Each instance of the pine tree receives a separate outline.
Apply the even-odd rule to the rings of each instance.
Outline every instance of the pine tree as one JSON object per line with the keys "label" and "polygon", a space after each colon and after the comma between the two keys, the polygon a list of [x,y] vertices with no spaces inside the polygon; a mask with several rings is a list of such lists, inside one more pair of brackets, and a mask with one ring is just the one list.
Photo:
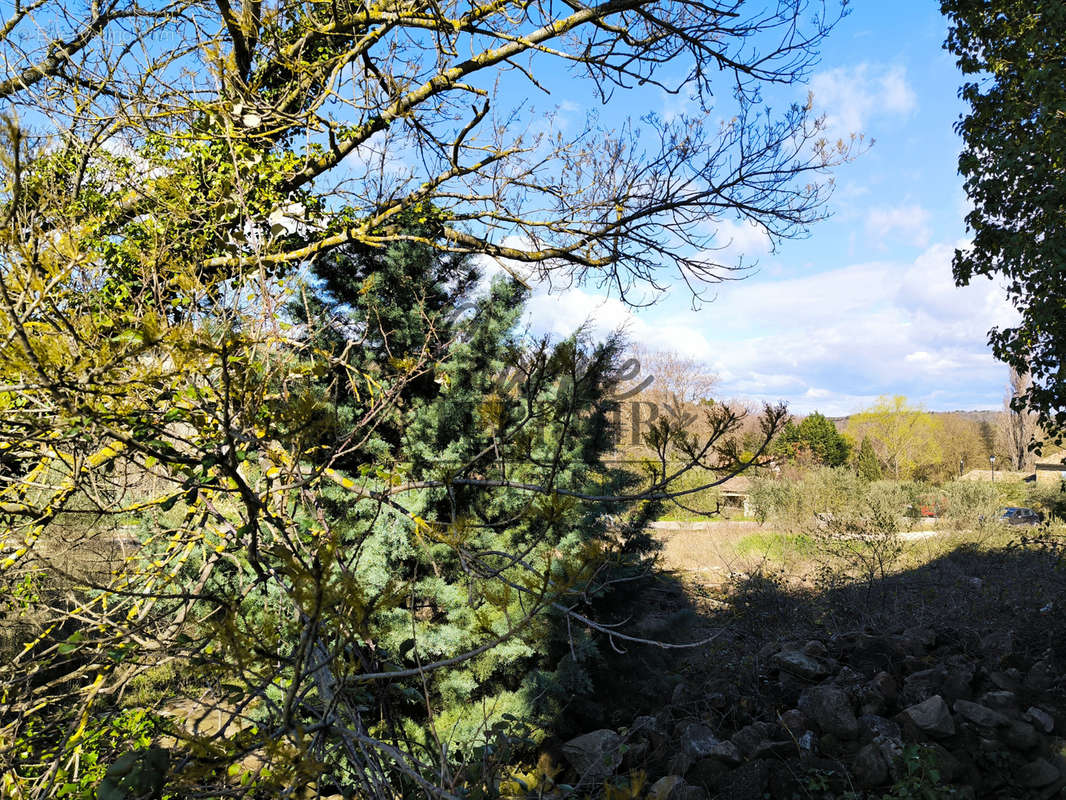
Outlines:
{"label": "pine tree", "polygon": [[[369,438],[334,461],[354,476],[414,482],[436,479],[447,484],[413,491],[403,499],[406,516],[353,499],[342,490],[329,492],[329,517],[339,521],[343,546],[359,551],[351,566],[365,584],[365,636],[374,646],[358,657],[407,669],[455,657],[495,639],[506,640],[463,663],[394,685],[388,695],[373,698],[395,741],[448,750],[455,760],[468,756],[493,724],[506,717],[542,728],[575,692],[590,690],[589,666],[597,660],[597,644],[586,632],[566,631],[553,604],[591,589],[590,578],[608,554],[599,510],[552,491],[619,487],[627,476],[610,473],[600,461],[612,443],[610,388],[622,344],[617,340],[589,348],[577,337],[555,344],[524,341],[513,333],[526,292],[515,281],[495,281],[484,298],[472,297],[478,276],[465,259],[449,259],[418,243],[403,243],[379,252],[348,253],[318,266],[300,315],[325,345],[347,354],[344,369],[372,373],[384,391],[397,391],[397,400]],[[337,408],[323,438],[324,452],[336,453],[352,421],[363,418],[362,400],[338,381],[324,381]],[[549,487],[537,493],[485,484],[493,479]],[[455,319],[455,308],[473,305],[472,317]]]}
{"label": "pine tree", "polygon": [[869,440],[867,437],[863,437],[857,457],[856,465],[859,476],[865,480],[870,481],[880,480],[882,476],[880,464]]}
{"label": "pine tree", "polygon": [[798,426],[791,421],[787,422],[777,442],[777,451],[792,460],[801,459],[805,453],[816,464],[834,467],[844,464],[847,460],[849,448],[847,441],[836,429],[832,422],[819,412],[814,412],[802,420]]}

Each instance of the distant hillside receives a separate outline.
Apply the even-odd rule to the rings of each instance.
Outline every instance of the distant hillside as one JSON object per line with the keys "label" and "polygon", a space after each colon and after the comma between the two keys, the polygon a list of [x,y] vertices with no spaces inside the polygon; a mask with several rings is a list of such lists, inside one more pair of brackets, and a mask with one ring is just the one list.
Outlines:
{"label": "distant hillside", "polygon": [[[986,422],[992,424],[996,422],[998,415],[1003,412],[1000,410],[956,410],[952,411],[935,411],[927,412],[934,416],[953,416],[960,417],[968,421],[979,423]],[[851,416],[849,415],[836,417],[828,417],[828,419],[834,423],[838,430],[843,430]]]}
{"label": "distant hillside", "polygon": [[994,423],[1002,412],[1002,408],[998,410],[987,410],[965,411],[961,410],[946,412],[929,412],[935,415],[955,415],[974,422],[985,422]]}

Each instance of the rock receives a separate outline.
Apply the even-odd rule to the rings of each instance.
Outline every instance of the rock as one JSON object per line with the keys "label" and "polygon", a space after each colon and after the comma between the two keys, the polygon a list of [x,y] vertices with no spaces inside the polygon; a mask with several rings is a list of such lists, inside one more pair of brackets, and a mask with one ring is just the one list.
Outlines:
{"label": "rock", "polygon": [[685,772],[685,779],[687,783],[709,789],[714,789],[722,777],[731,770],[731,766],[718,759],[712,758],[704,758],[695,763]]}
{"label": "rock", "polygon": [[705,699],[706,702],[709,707],[717,711],[722,711],[728,708],[730,704],[729,699],[725,693],[719,691],[708,693]]}
{"label": "rock", "polygon": [[1017,772],[1016,776],[1019,783],[1028,788],[1038,788],[1046,786],[1059,780],[1060,776],[1057,768],[1045,759],[1039,758],[1021,767]]}
{"label": "rock", "polygon": [[998,629],[988,634],[980,640],[980,649],[985,658],[996,663],[1000,663],[1014,652],[1014,632],[1009,629]]}
{"label": "rock", "polygon": [[675,775],[667,775],[654,782],[649,789],[647,796],[649,800],[678,800],[679,789],[684,786],[685,782],[681,776]]}
{"label": "rock", "polygon": [[811,640],[806,643],[803,648],[803,652],[809,656],[818,659],[826,659],[828,655],[827,647],[821,641],[815,640]]}
{"label": "rock", "polygon": [[1049,756],[1049,759],[1058,770],[1060,775],[1060,780],[1064,783],[1066,783],[1066,752],[1061,751],[1056,755]]}
{"label": "rock", "polygon": [[800,696],[798,706],[800,710],[824,732],[833,734],[843,739],[853,739],[857,737],[859,730],[858,722],[851,707],[846,693],[840,688],[830,685],[820,685],[806,689]]}
{"label": "rock", "polygon": [[1030,707],[1025,714],[1025,719],[1033,724],[1045,733],[1052,733],[1055,726],[1054,718],[1044,709],[1037,707]]}
{"label": "rock", "polygon": [[1012,668],[1004,671],[994,671],[989,674],[989,680],[997,689],[1015,692],[1019,690],[1022,686],[1022,677],[1020,673],[1017,669]]}
{"label": "rock", "polygon": [[974,675],[974,669],[972,664],[962,661],[956,661],[948,666],[940,691],[941,695],[950,702],[960,699],[969,700],[972,696],[971,686]]}
{"label": "rock", "polygon": [[[125,752],[108,766],[97,791],[97,797],[121,798],[132,797],[159,797],[165,784],[171,758],[169,749],[154,746],[145,750]],[[7,785],[7,773],[5,773],[5,789]]]}
{"label": "rock", "polygon": [[800,780],[802,769],[798,759],[794,758],[775,764],[770,771],[768,786],[763,798],[800,798],[802,790]]}
{"label": "rock", "polygon": [[744,764],[732,772],[723,777],[719,784],[719,797],[735,800],[762,800],[769,781],[770,767],[766,761],[754,760]]}
{"label": "rock", "polygon": [[668,736],[667,727],[659,717],[648,715],[643,715],[635,718],[631,726],[631,730],[634,735],[648,742],[656,748],[660,748],[666,743]]}
{"label": "rock", "polygon": [[844,666],[837,674],[834,682],[839,685],[845,685],[854,687],[858,687],[864,680],[864,675],[848,666]]}
{"label": "rock", "polygon": [[1021,750],[1028,750],[1038,745],[1040,741],[1040,736],[1034,727],[1030,724],[1024,721],[1014,720],[1010,724],[1003,736],[1005,742],[1014,749]]}
{"label": "rock", "polygon": [[667,764],[667,771],[671,774],[687,774],[692,767],[694,763],[692,756],[682,749],[674,752],[669,756]]}
{"label": "rock", "polygon": [[904,647],[913,654],[920,655],[924,655],[936,645],[936,633],[933,629],[919,626],[915,626],[904,630],[902,637],[902,642]]}
{"label": "rock", "polygon": [[808,730],[798,737],[797,744],[799,750],[802,756],[814,756],[818,751],[818,742],[816,734],[812,731]]}
{"label": "rock", "polygon": [[943,667],[939,667],[914,672],[905,679],[901,695],[901,702],[906,706],[914,705],[940,693],[946,677]]}
{"label": "rock", "polygon": [[921,731],[935,737],[944,737],[954,735],[956,730],[954,721],[946,703],[940,695],[934,695],[928,699],[909,707],[902,712]]}
{"label": "rock", "polygon": [[[845,751],[844,742],[834,735],[830,733],[824,733],[819,738],[819,749],[822,754],[837,757]],[[852,744],[858,744],[857,740],[852,740]],[[853,748],[856,752],[858,747]]]}
{"label": "rock", "polygon": [[783,758],[795,754],[797,747],[796,742],[789,740],[776,741],[766,740],[758,745],[752,755],[753,759],[764,759]]}
{"label": "rock", "polygon": [[879,746],[871,742],[860,749],[852,765],[852,772],[857,782],[861,787],[870,788],[881,785],[886,782],[889,776],[889,765],[886,761]]}
{"label": "rock", "polygon": [[630,766],[635,766],[641,764],[648,752],[650,745],[646,739],[635,739],[626,743],[623,749],[623,761]]}
{"label": "rock", "polygon": [[[681,737],[684,750],[694,759],[716,756],[721,753],[729,756],[726,760],[734,760],[737,764],[741,759],[736,747],[730,742],[724,742],[718,738],[710,727],[702,723],[691,723],[684,728]],[[723,752],[723,747],[727,747],[729,749]]]}
{"label": "rock", "polygon": [[943,783],[950,783],[956,779],[960,774],[962,769],[962,763],[946,748],[938,743],[933,743],[926,746],[931,755],[933,762],[939,770]]}
{"label": "rock", "polygon": [[713,740],[701,739],[698,748],[694,747],[689,750],[694,757],[715,759],[731,765],[739,764],[743,760],[740,751],[730,740]]}
{"label": "rock", "polygon": [[889,703],[894,702],[898,695],[898,688],[895,680],[888,672],[882,671],[876,674],[866,685],[868,691],[879,694]]}
{"label": "rock", "polygon": [[1001,741],[992,735],[985,735],[978,738],[978,744],[981,751],[991,754],[997,757],[1004,753]]}
{"label": "rock", "polygon": [[678,791],[677,800],[708,800],[708,793],[704,788],[696,786],[684,785]]}
{"label": "rock", "polygon": [[812,681],[818,680],[829,675],[829,668],[823,661],[804,652],[793,650],[784,650],[774,655],[770,662],[777,668],[796,676]]}
{"label": "rock", "polygon": [[918,727],[907,713],[901,711],[893,719],[900,727],[903,739],[908,742],[924,742],[930,736]]}
{"label": "rock", "polygon": [[775,726],[765,722],[757,722],[743,727],[732,736],[731,740],[745,756],[751,756],[762,741],[772,737]]}
{"label": "rock", "polygon": [[778,676],[778,683],[780,687],[782,700],[787,703],[794,703],[802,691],[806,688],[811,685],[812,681],[800,677],[785,670],[780,670]]}
{"label": "rock", "polygon": [[635,717],[629,729],[634,733],[645,735],[649,735],[653,733],[665,733],[662,727],[660,719],[652,715],[642,715]]}
{"label": "rock", "polygon": [[866,674],[871,674],[879,671],[892,669],[902,658],[904,654],[903,649],[898,642],[888,636],[873,636],[862,634],[852,636],[848,635],[841,643],[846,650],[850,650],[845,660],[852,667]]}
{"label": "rock", "polygon": [[954,705],[955,712],[964,719],[983,728],[994,728],[1008,725],[1010,721],[1006,716],[999,712],[982,705],[964,700],[957,700]]}
{"label": "rock", "polygon": [[675,686],[671,696],[671,706],[677,706],[684,705],[687,699],[688,692],[688,688],[686,684],[682,682]]}
{"label": "rock", "polygon": [[896,741],[902,741],[902,733],[898,724],[881,716],[871,715],[864,715],[858,718],[860,731],[859,738],[864,745],[878,738]]}
{"label": "rock", "polygon": [[792,650],[797,649],[795,644],[782,646],[780,644],[771,641],[761,646],[757,652],[756,656],[759,661],[765,661],[771,659],[773,655],[782,650]]}
{"label": "rock", "polygon": [[571,739],[561,747],[564,755],[577,772],[582,782],[599,782],[613,774],[620,765],[622,758],[621,745],[623,740],[619,734],[609,729],[601,729]]}
{"label": "rock", "polygon": [[1014,692],[1008,691],[990,691],[981,696],[980,701],[982,705],[1004,713],[1008,713],[1017,710],[1017,697]]}
{"label": "rock", "polygon": [[793,736],[799,737],[803,732],[808,731],[808,721],[802,712],[798,709],[790,709],[780,715],[780,724]]}
{"label": "rock", "polygon": [[1047,691],[1055,684],[1056,674],[1051,665],[1046,660],[1042,660],[1035,663],[1029,671],[1025,678],[1024,684],[1027,689],[1036,692],[1040,692]]}
{"label": "rock", "polygon": [[859,704],[861,714],[876,715],[883,715],[891,708],[897,695],[895,682],[886,672],[875,675],[873,679],[858,689]]}

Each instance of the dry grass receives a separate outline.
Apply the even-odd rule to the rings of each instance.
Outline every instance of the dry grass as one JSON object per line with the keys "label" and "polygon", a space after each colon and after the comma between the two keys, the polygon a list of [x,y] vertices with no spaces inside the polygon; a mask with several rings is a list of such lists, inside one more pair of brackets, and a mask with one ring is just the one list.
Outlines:
{"label": "dry grass", "polygon": [[661,562],[666,569],[696,578],[702,582],[714,582],[716,575],[724,579],[730,574],[751,572],[757,565],[772,563],[789,571],[801,571],[812,555],[811,541],[807,536],[760,530],[727,530],[702,530],[656,531],[656,538],[662,543]]}
{"label": "dry grass", "polygon": [[[802,583],[833,559],[820,547],[816,538],[803,534],[782,533],[767,529],[737,530],[724,525],[722,530],[701,530],[655,531],[655,537],[662,543],[661,562],[663,567],[704,584],[725,581],[730,575],[745,574],[771,569]],[[1002,526],[990,526],[974,530],[928,530],[916,535],[901,537],[902,552],[894,562],[892,572],[917,568],[943,557],[962,546],[972,547],[985,551],[1004,547],[1033,531]]]}

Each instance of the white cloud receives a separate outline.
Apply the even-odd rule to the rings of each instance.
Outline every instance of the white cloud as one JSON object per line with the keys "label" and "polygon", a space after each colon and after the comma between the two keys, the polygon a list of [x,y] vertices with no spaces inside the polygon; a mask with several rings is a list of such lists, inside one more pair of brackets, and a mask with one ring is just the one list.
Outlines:
{"label": "white cloud", "polygon": [[533,333],[564,337],[583,326],[595,336],[602,338],[616,331],[624,331],[630,339],[651,350],[663,350],[675,352],[689,358],[707,360],[712,354],[711,344],[704,335],[683,322],[676,324],[657,324],[627,306],[616,298],[605,298],[576,287],[564,292],[550,292],[543,289],[535,291],[526,306],[525,321]]}
{"label": "white cloud", "polygon": [[[955,287],[950,269],[954,247],[937,243],[909,263],[889,261],[853,265],[807,277],[756,284],[723,286],[715,326],[741,326],[746,319],[758,320],[747,327],[753,335],[744,335],[722,347],[713,362],[724,376],[722,389],[758,399],[786,398],[797,411],[819,410],[832,414],[851,413],[881,394],[900,393],[938,409],[999,405],[1006,368],[994,360],[986,347],[988,328],[1013,322],[1014,312],[999,285],[986,281],[964,288]],[[785,385],[778,375],[794,376],[797,388],[783,391]]]}
{"label": "white cloud", "polygon": [[880,67],[862,63],[852,67],[840,67],[816,74],[810,82],[810,90],[813,94],[815,109],[827,117],[827,136],[832,139],[846,138],[853,133],[868,133],[869,120],[873,117],[887,115],[906,115],[915,110],[917,103],[916,94],[907,82],[905,70],[902,66]]}
{"label": "white cloud", "polygon": [[870,209],[867,213],[865,225],[867,233],[883,244],[885,239],[891,236],[908,244],[919,246],[927,245],[931,237],[929,212],[919,205],[911,204],[888,208],[880,207]]}
{"label": "white cloud", "polygon": [[749,220],[743,219],[737,221],[723,220],[714,222],[715,246],[722,248],[713,254],[714,260],[726,263],[736,262],[742,255],[746,263],[759,256],[769,253],[772,249],[772,243],[769,236],[763,227]]}
{"label": "white cloud", "polygon": [[905,70],[898,66],[890,69],[879,78],[881,108],[886,112],[893,113],[907,114],[914,110],[917,104],[915,93],[906,82]]}
{"label": "white cloud", "polygon": [[[532,290],[524,310],[523,323],[534,334],[562,338],[570,335],[582,326],[596,338],[603,338],[617,331],[624,331],[629,338],[653,350],[668,350],[701,360],[708,358],[712,348],[705,337],[685,324],[655,324],[615,297],[606,297],[576,286],[561,289],[550,284],[550,275],[540,278],[528,264],[509,260],[479,256],[478,261],[483,273],[479,291],[484,292],[493,278],[506,272],[523,279]],[[529,241],[519,237],[505,237],[502,245],[518,249],[530,249]]]}
{"label": "white cloud", "polygon": [[663,306],[635,311],[618,302],[577,288],[554,294],[540,288],[531,299],[526,316],[534,331],[563,336],[585,322],[598,336],[623,327],[632,339],[652,349],[669,349],[708,363],[718,375],[723,396],[751,401],[788,401],[795,412],[818,410],[831,415],[846,415],[871,404],[878,395],[900,393],[935,410],[999,406],[1007,370],[993,359],[986,346],[988,329],[1013,322],[1014,313],[998,283],[984,282],[960,289],[953,284],[951,261],[955,245],[933,244],[912,261],[887,260],[854,264],[812,275],[774,280],[760,278],[719,285],[717,300],[698,311],[678,307],[671,298]]}
{"label": "white cloud", "polygon": [[668,92],[664,90],[660,90],[659,94],[661,106],[660,115],[665,122],[672,122],[681,117],[691,117],[699,114],[700,108],[695,99],[684,91],[674,92]]}

